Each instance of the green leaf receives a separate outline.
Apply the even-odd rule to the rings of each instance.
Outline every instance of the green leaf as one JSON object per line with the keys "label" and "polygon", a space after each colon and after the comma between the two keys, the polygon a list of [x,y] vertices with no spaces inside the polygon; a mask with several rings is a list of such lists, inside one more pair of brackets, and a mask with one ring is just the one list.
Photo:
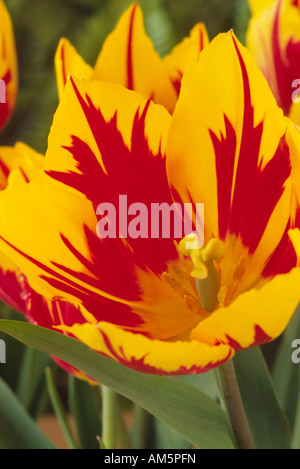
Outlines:
{"label": "green leaf", "polygon": [[255,347],[238,353],[234,359],[234,363],[238,381],[246,413],[257,449],[291,449],[291,436],[290,431],[286,417],[281,407],[270,375],[262,354],[259,347]]}
{"label": "green leaf", "polygon": [[295,421],[293,429],[292,448],[295,449],[300,449],[300,394],[298,394],[296,414],[295,417]]}
{"label": "green leaf", "polygon": [[67,442],[70,449],[78,449],[78,447],[67,419],[67,415],[63,405],[54,381],[50,367],[47,367],[45,371],[48,392],[55,414],[60,424],[62,430]]}
{"label": "green leaf", "polygon": [[134,407],[134,417],[133,424],[131,430],[131,439],[133,443],[133,449],[143,449],[152,448],[155,442],[154,435],[154,419],[153,415],[152,415],[139,405],[135,404]]}
{"label": "green leaf", "polygon": [[69,375],[69,397],[68,401],[71,412],[75,420],[80,443],[82,449],[99,449],[99,444],[97,437],[102,435],[102,430],[100,416],[100,411],[95,394],[95,389],[88,383]]}
{"label": "green leaf", "polygon": [[106,386],[135,402],[175,430],[183,437],[201,449],[230,449],[235,448],[235,444],[232,440],[228,417],[218,404],[202,393],[191,386],[176,378],[148,375],[136,372],[92,351],[88,347],[76,340],[53,331],[29,324],[12,321],[0,320],[0,329],[26,344],[64,360]]}
{"label": "green leaf", "polygon": [[277,353],[272,372],[272,377],[279,399],[288,419],[291,429],[294,426],[298,399],[300,387],[299,386],[299,374],[300,368],[298,364],[293,363],[291,357],[294,350],[292,347],[292,343],[295,339],[300,338],[300,307],[298,307],[293,317],[285,331],[282,337],[281,343]]}
{"label": "green leaf", "polygon": [[154,426],[155,426],[156,440],[155,449],[192,449],[192,444],[182,438],[179,434],[169,427],[164,424],[159,420],[155,419]]}
{"label": "green leaf", "polygon": [[4,381],[0,377],[0,449],[55,449],[53,445],[39,429],[31,418],[15,395]]}
{"label": "green leaf", "polygon": [[179,378],[202,392],[214,400],[218,400],[219,393],[217,383],[214,375],[214,371],[209,371],[205,373],[197,375],[188,375],[182,376]]}
{"label": "green leaf", "polygon": [[45,367],[49,364],[51,360],[49,356],[33,349],[25,348],[18,378],[17,395],[20,400],[29,413],[36,419],[41,411],[46,399],[46,385],[44,373]]}

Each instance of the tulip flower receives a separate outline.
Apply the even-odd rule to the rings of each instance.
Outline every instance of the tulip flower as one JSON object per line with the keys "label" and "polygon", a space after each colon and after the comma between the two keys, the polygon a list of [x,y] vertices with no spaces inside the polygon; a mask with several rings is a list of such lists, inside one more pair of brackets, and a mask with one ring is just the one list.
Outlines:
{"label": "tulip flower", "polygon": [[13,30],[9,14],[2,0],[0,0],[0,130],[6,125],[15,107],[18,86],[17,71],[17,61]]}
{"label": "tulip flower", "polygon": [[300,111],[299,107],[300,83],[300,10],[300,3],[296,0],[249,0],[249,4],[252,12],[252,18],[250,22],[247,34],[247,44],[257,64],[266,78],[279,106],[281,107],[285,115],[290,117],[295,123],[300,124]]}
{"label": "tulip flower", "polygon": [[121,17],[115,29],[107,38],[98,57],[94,68],[86,63],[67,39],[63,38],[60,42],[55,57],[55,65],[59,97],[61,98],[69,73],[75,77],[90,80],[101,80],[122,85],[131,90],[137,91],[146,98],[150,98],[156,103],[164,105],[169,111],[173,112],[180,90],[181,79],[185,70],[198,60],[200,53],[209,42],[208,36],[204,24],[200,23],[194,26],[189,36],[173,49],[171,53],[162,60],[155,50],[151,40],[147,35],[144,28],[142,11],[137,4],[133,3]]}
{"label": "tulip flower", "polygon": [[[298,204],[294,189],[295,176],[290,168],[299,162],[298,132],[282,114],[264,78],[248,52],[231,33],[218,36],[201,54],[199,61],[185,73],[178,102],[173,117],[163,107],[124,87],[110,83],[69,78],[50,133],[44,169],[28,184],[13,185],[0,194],[0,248],[22,268],[32,288],[48,299],[62,299],[80,308],[85,322],[71,325],[61,322],[59,329],[79,339],[95,350],[127,366],[142,372],[172,375],[203,372],[221,365],[232,358],[237,351],[270,341],[282,333],[298,305],[300,294],[300,272],[296,253],[290,240],[290,228],[298,227],[296,213]],[[168,237],[161,228],[158,236],[143,237],[145,219],[151,224],[150,209],[169,207],[174,216],[183,204],[190,204],[194,211],[198,203],[204,203],[205,214],[202,246],[201,229],[187,233],[180,239],[173,232]],[[130,208],[127,234],[119,227],[111,207],[119,204],[120,195],[126,195]],[[106,218],[107,237],[100,237],[99,222]],[[116,222],[117,230],[109,232]]]}

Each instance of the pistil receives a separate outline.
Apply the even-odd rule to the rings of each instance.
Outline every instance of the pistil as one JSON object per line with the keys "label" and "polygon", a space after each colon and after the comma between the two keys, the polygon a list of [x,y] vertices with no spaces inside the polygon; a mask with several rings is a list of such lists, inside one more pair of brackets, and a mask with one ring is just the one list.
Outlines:
{"label": "pistil", "polygon": [[218,304],[218,296],[220,289],[220,281],[218,272],[215,263],[219,261],[223,258],[225,251],[224,244],[217,238],[211,239],[204,248],[197,248],[197,237],[195,233],[184,238],[179,244],[179,249],[183,255],[191,257],[194,267],[191,276],[194,277],[198,293],[203,309],[210,313],[213,312]]}

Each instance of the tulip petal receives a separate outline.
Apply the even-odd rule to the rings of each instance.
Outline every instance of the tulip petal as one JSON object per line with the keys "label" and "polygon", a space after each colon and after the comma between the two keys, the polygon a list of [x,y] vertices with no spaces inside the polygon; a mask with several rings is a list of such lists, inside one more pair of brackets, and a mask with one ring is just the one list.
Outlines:
{"label": "tulip petal", "polygon": [[22,142],[17,142],[14,147],[0,147],[0,190],[5,189],[10,184],[14,182],[18,179],[22,182],[28,182],[31,180],[38,170],[42,169],[44,162],[44,156],[34,150]]}
{"label": "tulip petal", "polygon": [[59,99],[61,99],[65,87],[67,82],[68,75],[71,74],[79,79],[90,79],[93,73],[93,68],[87,64],[72,45],[66,38],[62,38],[59,43],[55,56],[55,68],[57,84]]}
{"label": "tulip petal", "polygon": [[93,77],[107,82],[120,84],[130,90],[134,90],[138,92],[147,99],[150,98],[155,102],[163,105],[171,112],[174,108],[176,101],[176,92],[169,78],[168,70],[166,66],[154,49],[152,42],[146,34],[143,23],[143,15],[139,6],[135,2],[125,12],[121,17],[116,28],[107,38],[100,53],[95,65],[95,71]]}
{"label": "tulip petal", "polygon": [[[16,182],[18,180],[23,183],[29,181],[35,172],[43,166],[44,157],[23,143],[19,142],[13,147],[0,147],[0,190],[4,189],[9,185]],[[24,314],[26,310],[20,278],[21,274],[16,264],[2,253],[0,253],[0,298],[7,304],[14,309]]]}
{"label": "tulip petal", "polygon": [[[167,148],[167,169],[170,182],[183,201],[203,202],[205,207],[205,224],[207,241],[212,235],[223,240],[228,239],[230,255],[238,262],[242,255],[248,259],[248,268],[254,276],[247,276],[249,283],[248,287],[256,280],[265,264],[283,236],[289,219],[291,190],[290,171],[290,152],[286,140],[286,122],[271,93],[264,78],[254,63],[248,51],[240,44],[232,33],[219,36],[201,53],[198,64],[187,72],[183,79],[181,93],[171,124]],[[223,273],[229,269],[225,259],[221,267]],[[244,249],[240,248],[236,239],[240,239]],[[222,70],[222,79],[220,80],[220,66]],[[232,265],[232,258],[227,261]]]}
{"label": "tulip petal", "polygon": [[174,47],[171,53],[164,58],[164,61],[168,67],[172,82],[178,96],[179,96],[181,85],[181,81],[184,73],[187,69],[198,61],[200,54],[205,47],[209,44],[209,40],[206,28],[203,23],[199,23],[194,26],[190,33],[189,37],[184,39],[181,43]]}
{"label": "tulip petal", "polygon": [[182,341],[169,342],[157,340],[152,340],[139,334],[132,334],[108,323],[102,322],[96,325],[89,324],[77,325],[69,327],[64,326],[59,328],[72,334],[93,349],[135,370],[146,373],[163,375],[166,374],[172,375],[197,374],[205,372],[223,364],[234,356],[234,350],[230,345],[222,344],[215,346],[210,346],[204,343],[199,343],[197,340],[188,342]]}
{"label": "tulip petal", "polygon": [[256,15],[262,12],[262,11],[273,3],[274,3],[274,0],[248,0],[248,3],[252,14]]}
{"label": "tulip petal", "polygon": [[300,53],[300,36],[299,32],[300,22],[300,13],[299,4],[293,0],[275,0],[269,8],[261,11],[255,16],[250,21],[247,33],[247,44],[257,64],[266,78],[279,106],[283,109],[285,115],[289,115],[298,124],[300,123],[299,119],[298,104],[293,104],[294,98],[294,94],[298,95],[294,81],[298,80],[300,69],[299,65]]}
{"label": "tulip petal", "polygon": [[6,256],[0,251],[0,299],[5,303],[15,310],[23,314],[25,314],[26,309],[24,299],[22,293],[22,289],[21,284],[19,280],[20,273],[16,265]]}

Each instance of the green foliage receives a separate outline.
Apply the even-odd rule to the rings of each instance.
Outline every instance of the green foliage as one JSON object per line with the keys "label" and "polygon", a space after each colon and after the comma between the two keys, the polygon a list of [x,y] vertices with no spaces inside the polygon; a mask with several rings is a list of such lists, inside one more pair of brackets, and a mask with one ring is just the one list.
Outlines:
{"label": "green foliage", "polygon": [[44,352],[49,353],[69,363],[97,381],[126,397],[136,403],[180,434],[186,440],[201,449],[235,449],[235,444],[227,415],[216,402],[200,391],[181,380],[174,377],[156,376],[139,373],[128,368],[91,350],[79,341],[50,330],[29,324],[15,321],[0,320],[0,329],[26,344]]}

